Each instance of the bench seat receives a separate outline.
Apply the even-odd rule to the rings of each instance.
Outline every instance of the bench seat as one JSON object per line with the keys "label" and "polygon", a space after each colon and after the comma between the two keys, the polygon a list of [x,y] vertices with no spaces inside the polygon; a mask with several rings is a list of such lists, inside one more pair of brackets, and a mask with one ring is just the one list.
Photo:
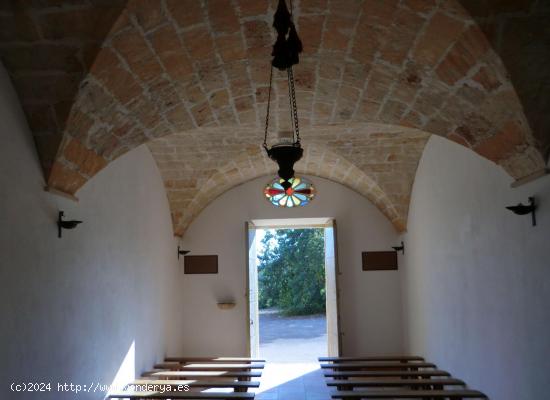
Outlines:
{"label": "bench seat", "polygon": [[330,371],[324,371],[324,377],[339,378],[343,379],[356,377],[365,378],[390,377],[411,378],[425,377],[442,376],[449,377],[450,373],[440,370],[430,369],[432,370],[404,371]]}
{"label": "bench seat", "polygon": [[348,379],[340,380],[327,380],[326,383],[328,387],[335,386],[341,391],[352,390],[357,387],[423,387],[443,388],[445,386],[465,386],[465,382],[461,380],[452,378],[443,378],[439,379],[391,379],[365,380],[346,380]]}
{"label": "bench seat", "polygon": [[487,396],[478,391],[470,390],[374,390],[372,391],[340,391],[331,393],[331,398],[342,399],[418,399],[422,398],[437,399],[462,399],[466,398],[481,399],[487,399]]}
{"label": "bench seat", "polygon": [[351,370],[372,369],[370,370],[385,369],[404,369],[427,368],[434,368],[437,366],[434,363],[420,362],[400,363],[398,362],[348,362],[344,363],[326,363],[320,364],[322,369],[345,370],[343,369]]}
{"label": "bench seat", "polygon": [[178,362],[165,362],[163,363],[159,363],[154,366],[155,369],[178,370],[208,371],[220,371],[239,370],[243,371],[245,370],[260,369],[264,369],[264,364],[260,363],[243,364],[231,363],[224,364],[218,363],[202,363],[182,364]]}
{"label": "bench seat", "polygon": [[255,371],[151,371],[143,374],[142,375],[149,378],[164,379],[181,379],[179,380],[190,379],[197,380],[201,379],[224,378],[236,378],[240,380],[250,380],[250,378],[260,378],[263,373]]}
{"label": "bench seat", "polygon": [[415,356],[357,356],[353,357],[352,356],[348,357],[318,357],[319,362],[332,362],[336,363],[343,362],[366,361],[364,362],[373,361],[396,361],[400,362],[421,361],[425,361],[423,357]]}
{"label": "bench seat", "polygon": [[175,362],[187,364],[188,363],[245,363],[265,363],[265,359],[252,358],[244,357],[185,357],[172,356],[168,357],[164,357],[166,362]]}

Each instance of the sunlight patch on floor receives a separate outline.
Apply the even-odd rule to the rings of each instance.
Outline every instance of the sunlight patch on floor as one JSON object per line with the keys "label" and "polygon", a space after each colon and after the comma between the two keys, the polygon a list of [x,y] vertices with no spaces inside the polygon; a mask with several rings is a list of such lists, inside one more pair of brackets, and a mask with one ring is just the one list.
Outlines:
{"label": "sunlight patch on floor", "polygon": [[320,400],[331,399],[318,363],[273,363],[267,362],[261,380],[261,384],[259,389],[254,390],[257,394],[256,399],[261,400],[281,400],[285,399],[300,400]]}

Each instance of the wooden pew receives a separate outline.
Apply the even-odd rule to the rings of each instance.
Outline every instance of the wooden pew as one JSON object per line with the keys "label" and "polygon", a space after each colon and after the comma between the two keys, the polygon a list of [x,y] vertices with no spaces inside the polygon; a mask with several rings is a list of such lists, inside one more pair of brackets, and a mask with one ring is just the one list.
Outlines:
{"label": "wooden pew", "polygon": [[198,392],[156,392],[124,391],[110,394],[105,398],[112,399],[126,399],[128,398],[132,400],[143,399],[175,399],[198,400],[243,400],[254,399],[255,395],[254,393],[244,392],[239,393],[233,392],[228,393]]}
{"label": "wooden pew", "polygon": [[203,380],[223,378],[232,378],[241,381],[250,381],[251,378],[258,378],[262,376],[261,372],[255,371],[150,371],[141,375],[145,377],[156,379],[168,379],[191,380]]}
{"label": "wooden pew", "polygon": [[180,370],[199,371],[249,371],[255,369],[264,369],[264,363],[229,363],[225,364],[219,363],[198,363],[184,364],[177,362],[165,362],[161,363],[155,364],[154,368],[157,369],[172,370],[176,371]]}
{"label": "wooden pew", "polygon": [[184,357],[172,356],[170,357],[165,357],[165,362],[176,362],[184,364],[193,363],[265,363],[265,359],[261,359],[245,357]]}
{"label": "wooden pew", "polygon": [[139,387],[145,387],[149,385],[160,385],[166,387],[170,386],[171,390],[177,390],[178,387],[188,386],[190,388],[230,388],[234,390],[234,392],[247,392],[248,389],[257,388],[260,386],[260,382],[256,381],[249,381],[245,382],[241,381],[227,380],[214,381],[210,380],[172,380],[150,379],[137,379],[127,385],[125,389]]}
{"label": "wooden pew", "polygon": [[383,377],[388,378],[392,377],[405,379],[410,378],[448,377],[452,376],[447,371],[432,369],[427,369],[429,370],[407,371],[397,371],[393,370],[383,371],[325,371],[324,374],[325,377],[344,379],[353,378],[379,378]]}
{"label": "wooden pew", "polygon": [[419,379],[386,379],[368,380],[345,379],[333,380],[327,380],[326,383],[328,387],[335,387],[340,391],[349,391],[355,388],[369,388],[392,387],[399,387],[420,388],[440,390],[444,389],[445,386],[465,386],[465,382],[459,379],[449,378],[427,379],[423,378]]}
{"label": "wooden pew", "polygon": [[406,363],[392,362],[342,362],[340,363],[328,363],[320,364],[322,369],[345,370],[361,370],[365,369],[376,370],[384,369],[407,370],[412,370],[430,368],[434,368],[437,366],[433,363],[419,362],[410,362]]}
{"label": "wooden pew", "polygon": [[420,398],[439,399],[463,399],[467,398],[482,399],[487,399],[487,396],[478,391],[470,390],[375,390],[371,391],[339,391],[331,393],[331,397],[334,399],[390,399],[416,399]]}
{"label": "wooden pew", "polygon": [[415,356],[359,356],[355,357],[318,357],[319,362],[333,362],[333,363],[362,361],[366,362],[371,361],[392,361],[403,362],[418,361],[422,362],[425,361],[423,357]]}

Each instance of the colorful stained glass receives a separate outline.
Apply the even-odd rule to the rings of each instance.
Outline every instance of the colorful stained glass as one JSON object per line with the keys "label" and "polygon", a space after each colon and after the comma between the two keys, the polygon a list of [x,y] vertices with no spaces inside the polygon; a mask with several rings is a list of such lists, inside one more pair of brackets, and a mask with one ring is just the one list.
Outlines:
{"label": "colorful stained glass", "polygon": [[288,208],[307,205],[315,197],[315,190],[312,183],[306,179],[297,177],[294,177],[289,180],[291,187],[286,190],[282,187],[283,179],[277,178],[271,182],[265,187],[264,192],[267,199],[274,205],[278,207],[284,207]]}

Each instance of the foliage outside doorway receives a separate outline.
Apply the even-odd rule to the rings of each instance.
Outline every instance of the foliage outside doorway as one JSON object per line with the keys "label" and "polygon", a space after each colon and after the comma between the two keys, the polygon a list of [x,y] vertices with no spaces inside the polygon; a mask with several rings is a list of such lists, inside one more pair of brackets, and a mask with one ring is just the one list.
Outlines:
{"label": "foliage outside doorway", "polygon": [[324,230],[320,228],[311,228],[307,229],[276,229],[266,230],[263,239],[261,240],[262,250],[258,256],[258,262],[259,306],[260,310],[270,308],[279,309],[281,313],[287,316],[322,314],[326,313],[325,272],[325,249]]}

